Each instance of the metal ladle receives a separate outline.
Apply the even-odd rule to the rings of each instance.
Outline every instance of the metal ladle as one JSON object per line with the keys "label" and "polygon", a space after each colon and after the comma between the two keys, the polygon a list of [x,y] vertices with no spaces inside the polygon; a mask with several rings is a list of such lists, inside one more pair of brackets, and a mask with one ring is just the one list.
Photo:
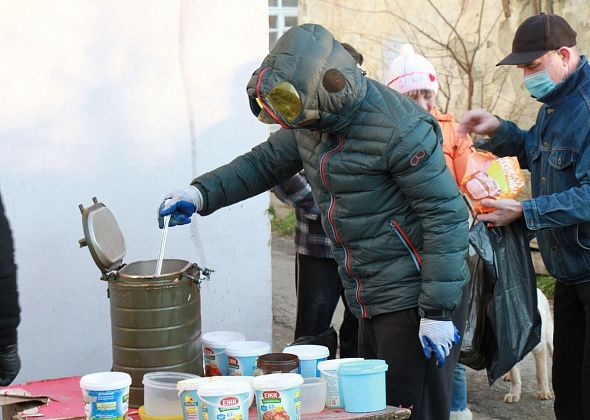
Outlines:
{"label": "metal ladle", "polygon": [[159,254],[158,259],[156,264],[155,277],[160,276],[161,272],[164,255],[165,247],[171,214],[163,217],[164,224],[163,229],[161,241]]}

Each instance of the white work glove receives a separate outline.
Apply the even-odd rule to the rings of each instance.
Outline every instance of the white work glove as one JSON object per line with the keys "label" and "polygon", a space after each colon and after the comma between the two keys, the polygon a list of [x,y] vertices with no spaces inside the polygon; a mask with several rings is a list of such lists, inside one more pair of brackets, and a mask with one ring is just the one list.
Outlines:
{"label": "white work glove", "polygon": [[159,208],[158,216],[159,226],[162,230],[164,224],[163,220],[164,216],[171,215],[169,226],[183,225],[184,224],[190,223],[192,214],[202,209],[203,203],[203,198],[201,192],[195,187],[191,185],[190,186],[177,190],[165,196]]}
{"label": "white work glove", "polygon": [[448,356],[453,345],[459,342],[460,338],[458,331],[452,321],[444,321],[422,318],[420,322],[419,333],[419,338],[422,345],[425,357],[429,360],[434,352],[439,367],[443,367],[446,357]]}

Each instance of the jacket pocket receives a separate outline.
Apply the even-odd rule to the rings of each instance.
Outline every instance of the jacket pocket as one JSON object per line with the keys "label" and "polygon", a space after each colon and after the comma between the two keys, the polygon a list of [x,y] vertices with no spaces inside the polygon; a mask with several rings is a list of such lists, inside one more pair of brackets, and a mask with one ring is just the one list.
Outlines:
{"label": "jacket pocket", "polygon": [[401,225],[397,221],[393,220],[390,223],[393,231],[400,240],[410,255],[418,272],[421,272],[422,261],[419,253],[409,238],[401,227]]}
{"label": "jacket pocket", "polygon": [[573,186],[579,184],[575,176],[575,164],[577,157],[577,153],[571,150],[553,149],[549,154],[548,161],[550,169],[545,176],[547,177],[547,186],[551,186],[543,193],[549,194],[563,191]]}
{"label": "jacket pocket", "polygon": [[576,153],[570,150],[551,150],[548,161],[550,165],[554,168],[558,170],[563,170],[574,162],[576,157]]}
{"label": "jacket pocket", "polygon": [[574,226],[575,232],[575,240],[578,246],[587,251],[590,251],[590,223],[585,223],[583,224],[578,224]]}

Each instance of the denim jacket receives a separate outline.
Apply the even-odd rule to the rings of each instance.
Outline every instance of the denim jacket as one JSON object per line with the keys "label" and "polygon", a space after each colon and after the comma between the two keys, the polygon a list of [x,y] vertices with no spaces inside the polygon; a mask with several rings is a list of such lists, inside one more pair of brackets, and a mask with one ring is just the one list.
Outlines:
{"label": "denim jacket", "polygon": [[536,234],[543,260],[550,273],[563,283],[574,284],[590,281],[590,66],[583,55],[578,68],[551,92],[538,100],[543,103],[534,125],[527,131],[522,130],[512,122],[504,121],[493,137],[481,147],[500,156],[517,156],[522,167],[528,169],[531,174],[532,199],[521,202],[527,227]]}

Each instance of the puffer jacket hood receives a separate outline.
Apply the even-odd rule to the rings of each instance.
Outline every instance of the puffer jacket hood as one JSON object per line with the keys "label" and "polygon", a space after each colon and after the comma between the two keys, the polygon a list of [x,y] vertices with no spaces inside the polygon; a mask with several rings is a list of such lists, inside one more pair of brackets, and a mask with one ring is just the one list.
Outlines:
{"label": "puffer jacket hood", "polygon": [[[468,213],[455,181],[445,165],[440,128],[435,118],[410,99],[369,78],[365,78],[352,57],[331,34],[319,25],[305,24],[287,31],[254,74],[246,87],[254,115],[264,110],[261,120],[267,120],[280,110],[287,115],[279,119],[283,128],[276,131],[264,142],[225,165],[194,179],[192,183],[203,195],[203,205],[198,214],[205,215],[268,190],[304,169],[319,209],[324,230],[332,243],[333,256],[337,264],[349,306],[357,316],[366,318],[416,307],[421,317],[449,320],[459,301],[468,273],[465,258],[467,254]],[[300,105],[294,97],[293,88],[301,100]]]}
{"label": "puffer jacket hood", "polygon": [[256,101],[257,96],[266,97],[274,87],[283,82],[289,82],[295,87],[302,101],[302,108],[300,113],[291,123],[281,118],[280,124],[286,128],[298,128],[317,129],[328,132],[346,134],[350,123],[350,117],[360,105],[366,94],[366,80],[352,57],[326,29],[316,24],[305,24],[291,29],[282,36],[260,66],[253,74],[247,86],[247,91],[253,113],[257,116],[261,109]]}

